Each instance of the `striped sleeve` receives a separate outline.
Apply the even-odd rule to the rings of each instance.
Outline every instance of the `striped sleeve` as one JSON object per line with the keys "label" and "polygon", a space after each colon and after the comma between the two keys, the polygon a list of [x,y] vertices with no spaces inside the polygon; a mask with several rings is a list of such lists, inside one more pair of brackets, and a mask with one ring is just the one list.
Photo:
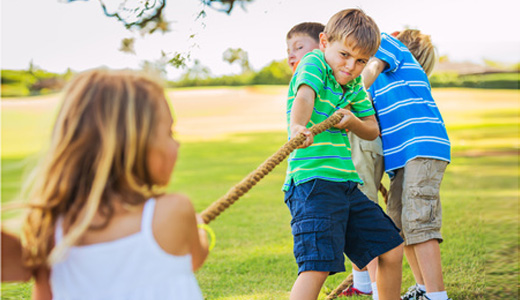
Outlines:
{"label": "striped sleeve", "polygon": [[316,95],[319,95],[321,91],[324,87],[324,82],[326,67],[321,59],[314,53],[310,52],[302,58],[297,68],[295,75],[295,79],[293,87],[293,92],[296,96],[297,91],[302,84],[308,85],[310,87],[315,91]]}
{"label": "striped sleeve", "polygon": [[388,72],[393,72],[397,70],[403,60],[403,51],[409,51],[398,40],[392,37],[385,33],[382,33],[381,38],[381,43],[375,57],[382,60],[388,64],[388,67],[383,70],[383,73]]}
{"label": "striped sleeve", "polygon": [[369,116],[375,114],[375,111],[370,100],[362,82],[362,78],[361,76],[356,79],[357,84],[352,87],[353,91],[352,92],[352,97],[350,102],[351,106],[351,110],[354,115],[359,118]]}

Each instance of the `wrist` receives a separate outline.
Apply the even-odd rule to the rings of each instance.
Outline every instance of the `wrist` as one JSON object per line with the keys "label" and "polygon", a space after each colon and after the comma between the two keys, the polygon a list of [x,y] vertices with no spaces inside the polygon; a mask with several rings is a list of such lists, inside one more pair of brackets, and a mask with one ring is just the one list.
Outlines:
{"label": "wrist", "polygon": [[214,247],[216,243],[216,236],[214,232],[208,224],[203,223],[196,224],[200,233],[200,230],[204,231],[204,236],[206,240],[206,244],[208,241],[209,238],[209,250],[212,250]]}

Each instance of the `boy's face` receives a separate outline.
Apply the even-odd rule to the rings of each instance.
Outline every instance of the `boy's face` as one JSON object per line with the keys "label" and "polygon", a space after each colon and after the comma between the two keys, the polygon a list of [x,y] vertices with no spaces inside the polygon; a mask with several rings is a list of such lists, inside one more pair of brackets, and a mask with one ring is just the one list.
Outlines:
{"label": "boy's face", "polygon": [[364,53],[358,47],[355,51],[350,42],[348,37],[345,41],[346,42],[340,41],[329,42],[325,33],[320,33],[320,48],[324,53],[325,59],[328,65],[332,68],[334,77],[340,85],[344,85],[356,78],[360,75],[369,59],[370,59],[370,56]]}
{"label": "boy's face", "polygon": [[290,38],[286,40],[287,44],[288,64],[293,69],[297,62],[299,62],[304,55],[313,50],[319,48],[319,43],[312,38],[306,34],[295,34]]}

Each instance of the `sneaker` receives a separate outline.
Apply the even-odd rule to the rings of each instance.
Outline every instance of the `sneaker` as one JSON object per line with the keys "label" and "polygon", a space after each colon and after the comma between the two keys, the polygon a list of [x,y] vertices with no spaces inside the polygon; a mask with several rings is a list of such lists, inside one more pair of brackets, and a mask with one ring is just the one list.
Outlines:
{"label": "sneaker", "polygon": [[409,287],[408,291],[402,296],[401,295],[401,300],[429,300],[429,299],[426,295],[425,296],[426,292],[421,290],[417,285],[412,285],[414,286]]}
{"label": "sneaker", "polygon": [[346,289],[340,294],[339,293],[339,297],[348,297],[356,295],[372,295],[372,292],[366,293],[363,292],[357,289],[352,286],[350,286],[350,287]]}

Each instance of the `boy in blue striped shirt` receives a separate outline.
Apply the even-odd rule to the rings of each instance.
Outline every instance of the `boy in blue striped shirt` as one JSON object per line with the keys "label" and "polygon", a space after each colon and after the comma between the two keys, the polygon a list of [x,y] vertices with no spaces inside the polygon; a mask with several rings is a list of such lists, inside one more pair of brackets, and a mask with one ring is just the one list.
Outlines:
{"label": "boy in blue striped shirt", "polygon": [[423,34],[418,30],[407,29],[393,36],[383,33],[379,50],[369,62],[363,73],[365,86],[369,87],[380,124],[382,137],[385,168],[391,179],[387,207],[387,212],[398,226],[405,241],[405,254],[412,270],[417,284],[410,289],[401,299],[408,300],[448,300],[443,281],[439,243],[443,240],[440,232],[441,224],[441,206],[439,194],[441,181],[447,165],[450,160],[450,143],[443,120],[432,96],[428,76],[433,69],[436,59],[435,51],[429,36]]}
{"label": "boy in blue striped shirt", "polygon": [[[349,142],[345,128],[364,139],[375,139],[379,131],[372,106],[359,76],[368,60],[378,49],[380,38],[379,30],[373,20],[358,9],[348,9],[335,14],[329,21],[320,37],[319,49],[310,52],[301,60],[290,83],[287,105],[288,134],[291,138],[303,132],[307,138],[302,147],[294,151],[289,157],[287,175],[283,189],[285,193],[285,201],[291,212],[292,218],[291,225],[294,238],[294,252],[298,266],[298,277],[292,289],[290,300],[316,299],[327,275],[345,271],[343,252],[357,265],[362,268],[374,258],[379,256],[378,277],[378,287],[380,299],[398,299],[400,294],[402,259],[402,239],[397,228],[376,203],[368,199],[356,186],[361,182],[352,162]],[[338,110],[345,116],[334,128],[313,137],[307,128],[324,120]],[[351,105],[351,111],[343,108]]]}

